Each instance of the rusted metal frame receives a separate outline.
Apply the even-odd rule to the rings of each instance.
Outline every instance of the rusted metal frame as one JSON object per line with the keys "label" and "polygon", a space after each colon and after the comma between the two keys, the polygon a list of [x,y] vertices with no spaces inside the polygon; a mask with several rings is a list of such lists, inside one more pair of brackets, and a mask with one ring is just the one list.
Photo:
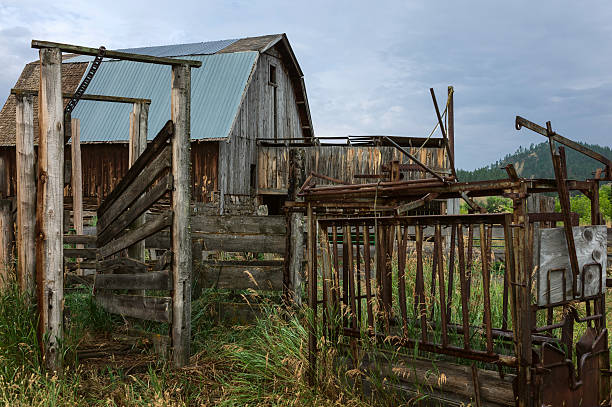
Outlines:
{"label": "rusted metal frame", "polygon": [[433,193],[428,193],[428,194],[419,199],[397,206],[396,211],[398,215],[405,213],[420,207],[435,199],[439,194]]}
{"label": "rusted metal frame", "polygon": [[312,172],[309,174],[313,176],[311,177],[314,177],[322,179],[339,184],[344,185],[348,184],[346,182],[329,176],[322,174],[314,172]]}
{"label": "rusted metal frame", "polygon": [[[179,59],[138,54],[109,50],[105,50],[105,58],[113,59],[126,60],[130,61],[174,66],[179,65],[186,65],[192,68],[197,68],[202,66],[202,62],[197,60]],[[44,41],[36,40],[32,40],[31,44],[31,48],[39,49],[46,48],[57,48],[64,52],[66,52],[80,55],[97,56],[99,52],[98,48],[85,47],[68,44]]]}
{"label": "rusted metal frame", "polygon": [[439,284],[440,309],[441,331],[441,339],[442,347],[448,347],[447,314],[446,316],[447,306],[445,292],[444,266],[443,251],[443,245],[440,225],[435,225],[435,238],[437,242],[437,250],[436,254],[437,259]]}
{"label": "rusted metal frame", "polygon": [[[570,262],[573,277],[572,282],[572,291],[574,298],[577,293],[577,278],[580,272],[578,262],[572,228],[570,212],[571,212],[570,205],[569,194],[566,183],[565,160],[564,147],[559,147],[559,152],[555,153],[553,137],[549,137],[549,142],[552,158],[555,176],[557,182],[558,192],[560,202],[564,221],[564,229]],[[547,131],[552,134],[551,122],[547,122]]]}
{"label": "rusted metal frame", "polygon": [[484,224],[480,224],[480,239],[481,259],[482,273],[483,295],[483,325],[486,331],[487,351],[489,352],[493,352],[492,330],[491,319],[490,285],[490,275],[489,260],[487,257],[488,252],[487,245],[487,240],[485,226]]}
{"label": "rusted metal frame", "polygon": [[513,234],[514,240],[512,244],[514,251],[513,273],[510,282],[515,311],[513,319],[513,326],[516,330],[515,335],[516,340],[515,353],[518,360],[517,379],[517,407],[531,407],[531,391],[530,370],[532,366],[532,349],[530,299],[530,289],[528,285],[530,270],[528,266],[528,248],[525,247],[529,224],[526,207],[527,185],[523,182],[521,187],[512,191],[518,197],[513,199],[513,220],[512,225],[518,226]]}
{"label": "rusted metal frame", "polygon": [[390,326],[392,314],[392,258],[393,248],[394,226],[390,225],[380,225],[378,230],[380,230],[378,238],[380,241],[379,245],[380,249],[380,258],[379,260],[381,268],[380,273],[380,280],[382,288],[381,297],[382,308],[386,333],[390,334]]}
{"label": "rusted metal frame", "polygon": [[434,232],[434,243],[432,255],[431,268],[431,276],[430,293],[430,297],[432,301],[432,305],[430,311],[430,320],[434,321],[435,313],[435,308],[433,305],[433,301],[435,301],[436,295],[436,280],[438,272],[438,250],[439,242]]}
{"label": "rusted metal frame", "polygon": [[335,283],[336,289],[335,296],[337,309],[342,313],[341,299],[340,276],[339,259],[338,244],[337,231],[337,227],[336,223],[331,225],[332,231],[332,238],[333,244],[332,248],[333,260],[333,264],[335,271]]}
{"label": "rusted metal frame", "polygon": [[353,225],[366,223],[371,226],[376,225],[408,225],[412,226],[417,225],[430,226],[438,224],[440,225],[467,224],[495,224],[502,225],[505,220],[505,213],[487,213],[485,214],[472,214],[450,215],[428,215],[406,216],[391,216],[369,217],[358,217],[336,218],[336,217],[321,219],[318,221],[324,224],[335,223],[348,224]]}
{"label": "rusted metal frame", "polygon": [[448,284],[447,305],[447,309],[446,314],[448,323],[452,322],[451,321],[452,311],[452,300],[454,292],[454,281],[455,259],[455,249],[456,241],[457,225],[451,225],[450,250],[448,264],[449,279]]}
{"label": "rusted metal frame", "polygon": [[362,273],[361,262],[361,256],[360,249],[361,251],[360,234],[360,229],[359,225],[355,226],[356,233],[355,250],[355,267],[356,287],[357,309],[357,320],[361,325],[362,317],[362,306],[361,283],[361,277]]}
{"label": "rusted metal frame", "polygon": [[418,299],[418,315],[420,315],[421,327],[421,335],[422,343],[428,343],[427,323],[424,282],[423,265],[423,227],[419,225],[415,226],[417,262],[416,271],[416,296]]}
{"label": "rusted metal frame", "polygon": [[322,268],[321,272],[322,282],[322,302],[323,306],[322,313],[322,320],[325,337],[329,335],[329,326],[328,324],[330,312],[329,307],[329,303],[330,299],[328,295],[328,284],[330,280],[328,278],[328,268],[331,268],[331,260],[328,252],[327,251],[328,243],[327,232],[327,228],[319,224],[319,228],[318,235],[319,233],[318,246],[320,247]]}
{"label": "rusted metal frame", "polygon": [[466,275],[467,279],[467,297],[470,298],[471,292],[471,279],[473,267],[473,251],[474,231],[473,224],[469,223],[468,226],[468,236],[467,259],[467,271]]}
{"label": "rusted metal frame", "polygon": [[464,246],[464,242],[462,224],[457,224],[457,239],[458,261],[460,284],[460,292],[462,311],[462,319],[463,335],[464,349],[468,350],[470,349],[469,308],[469,299],[467,285],[466,270]]}
{"label": "rusted metal frame", "polygon": [[343,243],[347,248],[347,258],[343,259],[347,261],[349,300],[349,307],[350,317],[349,319],[350,325],[353,329],[357,328],[356,302],[355,295],[355,270],[353,260],[353,250],[351,226],[345,226],[344,231],[345,229]]}
{"label": "rusted metal frame", "polygon": [[[469,350],[451,345],[444,347],[440,345],[431,343],[425,343],[421,341],[410,338],[395,336],[391,336],[380,333],[370,333],[370,337],[376,339],[379,343],[384,344],[412,349],[416,347],[420,351],[446,355],[464,359],[474,360],[514,368],[517,363],[517,358],[513,356],[502,355],[493,353],[493,354],[477,350]],[[357,330],[353,330],[349,328],[344,328],[344,335],[356,338],[361,338],[361,332]]]}
{"label": "rusted metal frame", "polygon": [[333,186],[308,186],[301,195],[309,196],[307,194],[321,198],[326,197],[334,197],[344,195],[360,196],[362,195],[367,196],[373,194],[383,196],[388,196],[396,195],[403,191],[415,189],[423,190],[425,188],[441,187],[442,183],[438,181],[432,181],[413,183],[409,181],[402,181],[392,185],[382,185],[382,182],[374,185],[362,184],[343,185]]}
{"label": "rusted metal frame", "polygon": [[308,328],[308,379],[310,384],[314,385],[316,381],[316,377],[317,341],[316,337],[317,317],[317,277],[316,228],[316,222],[315,215],[310,204],[307,211],[308,227],[308,260],[307,264],[308,270],[308,305],[311,311],[311,322]]}
{"label": "rusted metal frame", "polygon": [[370,330],[374,331],[374,324],[373,305],[372,298],[371,275],[371,255],[369,226],[363,224],[364,248],[365,277],[366,299],[366,305],[368,322],[368,326]]}
{"label": "rusted metal frame", "polygon": [[408,225],[404,227],[403,237],[401,231],[401,227],[398,226],[397,233],[398,243],[398,299],[402,320],[403,334],[408,336],[408,321],[407,308],[406,285],[405,272],[407,260]]}
{"label": "rusted metal frame", "polygon": [[446,151],[449,158],[450,165],[453,177],[456,179],[456,172],[454,162],[454,157],[452,153],[449,141],[440,112],[435,95],[434,89],[430,87],[430,91],[432,98],[438,121],[439,126],[443,137]]}
{"label": "rusted metal frame", "polygon": [[506,221],[503,225],[504,233],[505,259],[505,266],[506,270],[505,277],[505,284],[510,292],[510,312],[512,320],[512,329],[515,340],[515,346],[518,339],[517,330],[517,300],[513,283],[516,277],[514,242],[513,233],[510,226],[512,222],[512,215],[508,214],[506,217]]}
{"label": "rusted metal frame", "polygon": [[606,166],[607,179],[612,178],[612,161],[606,157],[583,146],[554,132],[548,130],[548,123],[546,128],[542,127],[530,121],[519,116],[516,116],[515,126],[518,131],[521,127],[525,127],[548,138],[573,149],[583,154],[600,162]]}
{"label": "rusted metal frame", "polygon": [[518,175],[515,168],[513,164],[507,164],[504,168],[510,179],[514,181],[518,181],[519,179]]}
{"label": "rusted metal frame", "polygon": [[508,240],[506,237],[506,233],[510,233],[508,225],[508,221],[503,224],[504,232],[504,281],[502,305],[502,330],[506,331],[508,328],[508,306],[509,298],[510,276],[510,272],[512,260],[512,255],[511,250],[507,244]]}
{"label": "rusted metal frame", "polygon": [[347,242],[346,223],[342,229],[341,228],[342,234],[342,294],[341,298],[342,304],[342,326],[349,326],[346,324],[350,323],[350,319],[346,316],[350,306],[349,289],[349,275],[350,271],[349,256],[348,249],[349,251],[349,246]]}
{"label": "rusted metal frame", "polygon": [[405,155],[425,171],[433,175],[434,177],[443,182],[446,182],[446,180],[420,161],[415,157],[390,138],[386,136],[382,137],[389,142],[393,146]]}

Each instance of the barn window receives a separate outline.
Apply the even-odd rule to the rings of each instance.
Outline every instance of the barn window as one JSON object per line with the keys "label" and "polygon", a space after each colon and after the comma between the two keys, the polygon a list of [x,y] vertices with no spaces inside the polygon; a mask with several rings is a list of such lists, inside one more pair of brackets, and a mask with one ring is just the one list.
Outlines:
{"label": "barn window", "polygon": [[272,85],[276,85],[277,83],[276,72],[276,68],[274,65],[270,65],[269,68],[269,83]]}

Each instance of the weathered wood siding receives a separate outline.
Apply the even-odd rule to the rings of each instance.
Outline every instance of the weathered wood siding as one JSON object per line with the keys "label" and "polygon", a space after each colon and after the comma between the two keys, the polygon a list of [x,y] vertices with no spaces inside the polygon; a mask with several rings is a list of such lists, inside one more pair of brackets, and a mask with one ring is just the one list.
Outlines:
{"label": "weathered wood siding", "polygon": [[[251,179],[257,175],[258,163],[256,144],[255,139],[260,138],[274,138],[275,132],[274,123],[276,119],[276,138],[288,138],[301,137],[302,131],[296,101],[296,97],[285,65],[278,52],[273,48],[261,54],[255,68],[229,138],[228,142],[220,142],[219,153],[220,158],[219,165],[220,181],[219,185],[225,194],[246,195],[251,194]],[[276,87],[269,82],[271,65],[276,67]],[[274,109],[274,96],[276,88],[276,115]],[[269,171],[275,170],[271,167]]]}
{"label": "weathered wood siding", "polygon": [[[360,183],[375,182],[375,179],[354,178],[354,174],[382,174],[382,165],[396,159],[402,163],[411,163],[400,151],[392,147],[329,147],[321,146],[305,148],[306,156],[305,165],[306,173],[315,172],[351,183]],[[258,146],[258,193],[275,192],[286,192],[287,185],[289,148],[265,147]],[[448,166],[444,148],[411,148],[407,149],[424,163],[434,170],[445,170]],[[407,174],[409,179],[428,177],[427,173],[416,171],[412,171]],[[329,184],[330,182],[317,178],[316,184]]]}
{"label": "weathered wood siding", "polygon": [[[90,201],[99,201],[108,195],[126,173],[129,167],[128,157],[129,151],[127,143],[105,143],[87,144],[83,143],[81,147],[83,187],[83,197]],[[191,149],[191,165],[193,185],[192,194],[192,200],[199,202],[209,202],[212,191],[218,191],[218,170],[219,142],[192,142]],[[5,178],[9,196],[16,196],[16,159],[14,146],[0,147],[0,159],[4,159],[6,166]],[[71,196],[71,189],[68,185],[64,191],[66,196]],[[65,155],[70,157],[70,146],[66,146]]]}

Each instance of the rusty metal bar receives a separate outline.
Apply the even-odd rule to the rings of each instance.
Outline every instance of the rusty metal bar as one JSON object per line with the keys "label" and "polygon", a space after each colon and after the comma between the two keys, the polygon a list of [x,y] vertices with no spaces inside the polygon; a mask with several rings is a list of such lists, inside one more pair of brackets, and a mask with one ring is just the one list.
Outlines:
{"label": "rusty metal bar", "polygon": [[437,254],[436,252],[438,268],[439,288],[440,306],[441,328],[441,340],[443,348],[448,346],[447,323],[447,318],[446,313],[447,307],[445,293],[444,267],[443,252],[443,245],[440,225],[435,225],[435,239],[437,243]]}
{"label": "rusty metal bar", "polygon": [[400,312],[401,312],[403,331],[404,335],[408,335],[408,325],[406,289],[406,283],[405,274],[407,254],[408,230],[408,226],[404,227],[403,237],[401,237],[401,227],[398,226],[398,297]]}
{"label": "rusty metal bar", "polygon": [[308,224],[308,302],[309,307],[312,313],[312,319],[308,331],[308,359],[309,363],[308,378],[311,385],[314,385],[316,380],[316,358],[317,354],[316,337],[317,301],[317,283],[316,272],[317,268],[316,241],[316,223],[311,205],[309,205],[307,210]]}
{"label": "rusty metal bar", "polygon": [[451,225],[450,248],[448,267],[449,277],[448,285],[447,308],[447,320],[450,324],[452,313],[452,302],[454,291],[454,280],[455,258],[455,247],[457,227],[459,225]]}
{"label": "rusty metal bar", "polygon": [[344,260],[348,260],[347,268],[348,272],[349,305],[350,315],[350,323],[352,328],[357,329],[356,307],[355,290],[355,273],[353,265],[353,254],[352,235],[350,226],[345,226],[343,243],[347,248],[347,258]]}
{"label": "rusty metal bar", "polygon": [[372,298],[371,275],[371,268],[370,237],[369,228],[367,225],[363,225],[364,234],[364,251],[365,273],[366,303],[367,314],[368,322],[369,329],[373,331],[374,329],[373,307]]}
{"label": "rusty metal bar", "polygon": [[423,268],[423,227],[419,225],[415,227],[416,248],[417,256],[416,280],[419,312],[421,323],[421,333],[422,343],[426,343],[428,342],[426,310],[425,305],[425,294]]}
{"label": "rusty metal bar", "polygon": [[361,246],[360,239],[360,226],[356,224],[355,228],[356,232],[356,240],[355,244],[356,248],[355,258],[356,264],[355,271],[356,269],[356,281],[357,315],[357,319],[361,324],[362,317],[362,313],[361,276],[362,275],[361,268],[361,257],[360,250]]}
{"label": "rusty metal bar", "polygon": [[464,242],[462,225],[460,223],[457,227],[458,261],[459,271],[462,314],[463,337],[464,343],[464,348],[468,350],[470,349],[469,311],[469,300],[465,264]]}
{"label": "rusty metal bar", "polygon": [[489,262],[487,256],[487,238],[484,224],[480,224],[480,240],[482,272],[483,296],[483,325],[486,330],[487,352],[493,352],[492,330],[491,319],[491,312],[490,308],[491,304],[490,299],[490,275]]}

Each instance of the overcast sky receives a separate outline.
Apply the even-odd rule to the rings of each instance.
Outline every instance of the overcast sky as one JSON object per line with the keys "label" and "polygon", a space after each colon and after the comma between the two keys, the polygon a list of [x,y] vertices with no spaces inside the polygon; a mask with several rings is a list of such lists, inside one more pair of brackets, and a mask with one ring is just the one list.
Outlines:
{"label": "overcast sky", "polygon": [[610,146],[612,141],[612,3],[605,1],[578,2],[574,1],[335,1],[173,1],[107,0],[101,1],[63,0],[59,1],[0,0],[0,104],[4,101],[26,62],[37,59],[37,51],[30,48],[31,38],[111,49],[235,38],[283,32],[287,34],[304,72],[315,133],[322,136],[335,136],[351,134],[388,134],[426,137],[436,122],[429,91],[434,86],[440,104],[445,101],[448,84],[455,86],[456,154],[458,167],[470,169],[487,164],[522,145],[544,141],[542,137],[526,130],[514,131],[514,118],[517,114],[542,124],[549,119],[557,132],[573,139]]}

